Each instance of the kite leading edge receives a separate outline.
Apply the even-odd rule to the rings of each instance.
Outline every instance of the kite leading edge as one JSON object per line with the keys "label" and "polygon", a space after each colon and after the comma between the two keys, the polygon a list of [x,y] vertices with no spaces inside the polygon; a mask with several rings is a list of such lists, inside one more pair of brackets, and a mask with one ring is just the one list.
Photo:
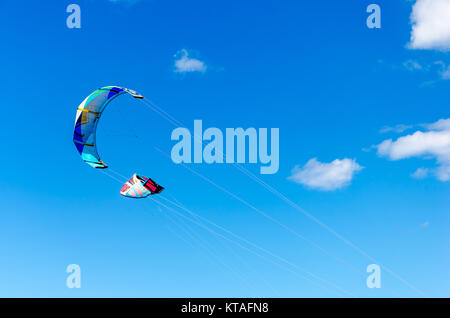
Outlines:
{"label": "kite leading edge", "polygon": [[76,115],[73,139],[75,145],[83,160],[92,167],[99,169],[103,169],[108,167],[99,157],[96,145],[96,131],[99,120],[106,106],[115,98],[120,95],[127,93],[135,98],[142,99],[143,96],[132,90],[116,86],[107,86],[96,90],[92,93],[78,106]]}
{"label": "kite leading edge", "polygon": [[[84,162],[96,169],[105,169],[109,167],[101,160],[97,150],[96,141],[96,132],[99,120],[107,105],[118,96],[124,94],[129,94],[137,99],[143,99],[144,97],[135,91],[127,88],[116,86],[106,86],[96,90],[92,93],[78,106],[76,115],[73,138],[73,141]],[[134,174],[132,178],[125,183],[120,193],[126,197],[139,198],[146,198],[148,195],[160,193],[164,188],[149,178],[139,176]]]}

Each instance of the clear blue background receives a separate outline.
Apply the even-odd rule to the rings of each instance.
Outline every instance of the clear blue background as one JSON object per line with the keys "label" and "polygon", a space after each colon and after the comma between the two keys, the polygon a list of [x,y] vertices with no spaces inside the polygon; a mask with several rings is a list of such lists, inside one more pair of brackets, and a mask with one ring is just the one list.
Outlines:
{"label": "clear blue background", "polygon": [[[137,90],[192,129],[193,119],[202,119],[205,127],[280,127],[280,171],[274,175],[259,176],[259,165],[244,166],[429,296],[450,297],[449,184],[432,179],[416,180],[409,176],[417,167],[434,163],[415,159],[392,162],[361,150],[392,136],[378,133],[384,125],[425,123],[448,117],[449,82],[438,81],[433,85],[422,84],[435,79],[431,73],[409,73],[400,66],[409,59],[450,61],[447,53],[408,51],[411,1],[378,1],[382,8],[382,29],[373,31],[366,27],[366,7],[373,1],[164,1],[112,2],[104,0],[77,0],[82,12],[82,29],[66,28],[68,1],[0,1],[2,124],[0,215],[0,297],[19,297],[325,297],[346,296],[335,285],[359,297],[417,297],[422,295],[382,270],[382,289],[367,289],[365,269],[372,262],[228,164],[190,166],[351,265],[350,268],[232,198],[156,151],[155,146],[169,153],[174,143],[169,139],[173,126],[133,98],[117,98],[106,111],[99,126],[98,143],[103,161],[127,177],[137,172],[151,177],[167,188],[160,196],[181,201],[189,209],[324,279],[308,281],[207,231],[148,200],[128,200],[119,195],[120,184],[82,162],[72,142],[76,106],[93,90],[104,85],[119,85]],[[337,158],[355,158],[365,169],[358,173],[349,187],[333,192],[315,192],[287,180],[293,166],[305,164],[313,156],[326,163]],[[207,73],[178,74],[173,71],[174,55],[184,47],[207,65]],[[66,266],[79,263],[82,273],[81,289],[66,288]]]}

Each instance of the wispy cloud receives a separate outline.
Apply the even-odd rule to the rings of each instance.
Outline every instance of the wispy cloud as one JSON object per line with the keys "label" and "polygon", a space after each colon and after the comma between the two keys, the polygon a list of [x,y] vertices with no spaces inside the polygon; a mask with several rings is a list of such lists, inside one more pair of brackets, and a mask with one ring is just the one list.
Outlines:
{"label": "wispy cloud", "polygon": [[407,70],[412,71],[419,70],[423,70],[424,68],[418,61],[409,59],[411,60],[404,61],[403,65]]}
{"label": "wispy cloud", "polygon": [[437,73],[440,79],[446,80],[450,80],[450,65],[448,65],[444,62],[440,60],[432,62],[433,63],[420,62],[416,60],[410,60],[403,62],[403,68],[411,72],[415,72],[417,71]]}
{"label": "wispy cloud", "polygon": [[287,179],[306,186],[309,188],[324,191],[332,191],[346,186],[350,184],[356,172],[357,172],[363,169],[356,161],[348,158],[341,159],[337,159],[329,163],[325,163],[319,162],[316,158],[312,158],[302,167],[296,166],[292,171],[292,175]]}
{"label": "wispy cloud", "polygon": [[445,66],[440,73],[442,79],[447,80],[449,80],[450,78],[450,66]]}
{"label": "wispy cloud", "polygon": [[409,45],[409,48],[414,49],[433,49],[446,51],[450,50],[450,0],[417,0],[413,6],[413,10],[410,18],[412,26],[411,37]]}
{"label": "wispy cloud", "polygon": [[430,124],[426,124],[423,126],[430,130],[450,130],[450,118],[448,119],[441,119],[436,122]]}
{"label": "wispy cloud", "polygon": [[429,221],[425,221],[425,222],[419,225],[422,227],[427,227],[431,224],[430,223]]}
{"label": "wispy cloud", "polygon": [[380,133],[386,133],[390,132],[401,133],[407,130],[412,128],[414,126],[409,125],[400,124],[393,126],[385,126],[380,129]]}
{"label": "wispy cloud", "polygon": [[450,180],[450,118],[448,119],[442,119],[434,123],[425,125],[426,131],[417,131],[411,134],[400,137],[396,140],[388,139],[376,146],[379,156],[386,157],[391,160],[400,160],[413,157],[430,158],[435,159],[438,165],[434,172],[437,178],[442,181],[446,181]]}
{"label": "wispy cloud", "polygon": [[427,168],[421,168],[423,167],[416,169],[411,175],[413,178],[418,179],[423,179],[427,177],[429,173],[429,169]]}
{"label": "wispy cloud", "polygon": [[408,59],[403,62],[394,62],[378,61],[378,64],[380,67],[389,68],[392,70],[397,70],[406,71],[418,76],[418,77],[422,82],[419,87],[428,87],[432,86],[437,83],[441,80],[450,80],[450,65],[445,62],[441,60],[431,60],[428,58],[421,57],[423,58],[412,59]]}
{"label": "wispy cloud", "polygon": [[449,80],[450,78],[450,65],[448,65],[444,62],[439,60],[439,61],[434,62],[433,64],[438,67],[438,73],[441,79],[445,80]]}
{"label": "wispy cloud", "polygon": [[186,49],[182,49],[175,54],[174,68],[174,72],[180,73],[195,72],[205,72],[207,68],[204,62],[201,61],[195,58],[189,57],[189,53]]}

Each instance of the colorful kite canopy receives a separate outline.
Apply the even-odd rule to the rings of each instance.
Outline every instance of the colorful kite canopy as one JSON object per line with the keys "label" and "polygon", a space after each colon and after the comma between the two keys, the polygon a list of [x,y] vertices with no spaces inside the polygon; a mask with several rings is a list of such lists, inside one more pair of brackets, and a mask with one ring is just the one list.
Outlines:
{"label": "colorful kite canopy", "polygon": [[157,184],[152,179],[140,176],[134,174],[123,186],[120,192],[123,196],[134,198],[144,198],[150,195],[156,194],[160,192],[165,189],[163,187]]}
{"label": "colorful kite canopy", "polygon": [[132,90],[126,88],[115,86],[107,86],[96,90],[88,96],[86,98],[78,107],[76,115],[73,139],[75,145],[82,158],[86,163],[95,168],[103,169],[108,167],[99,157],[96,145],[96,131],[99,120],[106,106],[115,98],[120,95],[128,93],[135,98],[143,99],[143,96]]}
{"label": "colorful kite canopy", "polygon": [[[135,98],[141,99],[145,98],[136,92],[126,88],[115,86],[107,86],[96,90],[88,96],[78,107],[76,115],[73,139],[75,145],[83,160],[92,167],[99,169],[104,169],[108,167],[99,157],[96,145],[96,130],[101,116],[107,105],[115,98],[120,95],[128,93]],[[135,198],[144,198],[150,195],[160,193],[164,188],[151,179],[134,174],[123,186],[120,192],[123,196]]]}

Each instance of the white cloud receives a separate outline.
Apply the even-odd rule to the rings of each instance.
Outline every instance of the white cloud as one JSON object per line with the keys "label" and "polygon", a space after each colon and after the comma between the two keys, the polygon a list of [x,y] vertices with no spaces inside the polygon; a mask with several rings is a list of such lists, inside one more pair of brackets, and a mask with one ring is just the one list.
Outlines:
{"label": "white cloud", "polygon": [[434,49],[446,51],[450,49],[450,0],[417,0],[413,7],[411,18],[412,29],[409,47],[413,49]]}
{"label": "white cloud", "polygon": [[351,183],[355,173],[364,168],[354,160],[346,158],[341,160],[337,159],[329,163],[325,163],[319,162],[316,158],[312,158],[302,167],[296,166],[292,171],[292,175],[288,179],[300,184],[304,185],[310,188],[325,191],[332,191],[343,187]]}
{"label": "white cloud", "polygon": [[442,155],[447,153],[450,149],[450,131],[429,131],[427,132],[417,131],[411,135],[407,135],[399,138],[395,141],[391,139],[383,141],[382,143],[378,145],[378,152],[380,155],[387,156],[392,160],[398,160],[417,156],[432,155]]}
{"label": "white cloud", "polygon": [[429,221],[425,221],[425,222],[419,225],[422,227],[428,227],[430,223]]}
{"label": "white cloud", "polygon": [[414,157],[432,158],[436,159],[438,166],[434,171],[438,179],[442,181],[446,181],[450,180],[450,118],[448,119],[442,119],[434,123],[426,125],[427,131],[417,131],[412,134],[403,136],[394,141],[391,139],[385,140],[376,146],[379,156],[387,157],[391,160],[399,160]]}
{"label": "white cloud", "polygon": [[206,70],[206,65],[201,61],[197,59],[189,57],[189,52],[185,49],[181,49],[175,56],[175,61],[174,63],[175,67],[174,71],[179,73],[194,72],[205,72]]}
{"label": "white cloud", "polygon": [[424,126],[430,130],[450,130],[450,118],[448,119],[441,119],[434,123],[430,124],[427,124]]}

